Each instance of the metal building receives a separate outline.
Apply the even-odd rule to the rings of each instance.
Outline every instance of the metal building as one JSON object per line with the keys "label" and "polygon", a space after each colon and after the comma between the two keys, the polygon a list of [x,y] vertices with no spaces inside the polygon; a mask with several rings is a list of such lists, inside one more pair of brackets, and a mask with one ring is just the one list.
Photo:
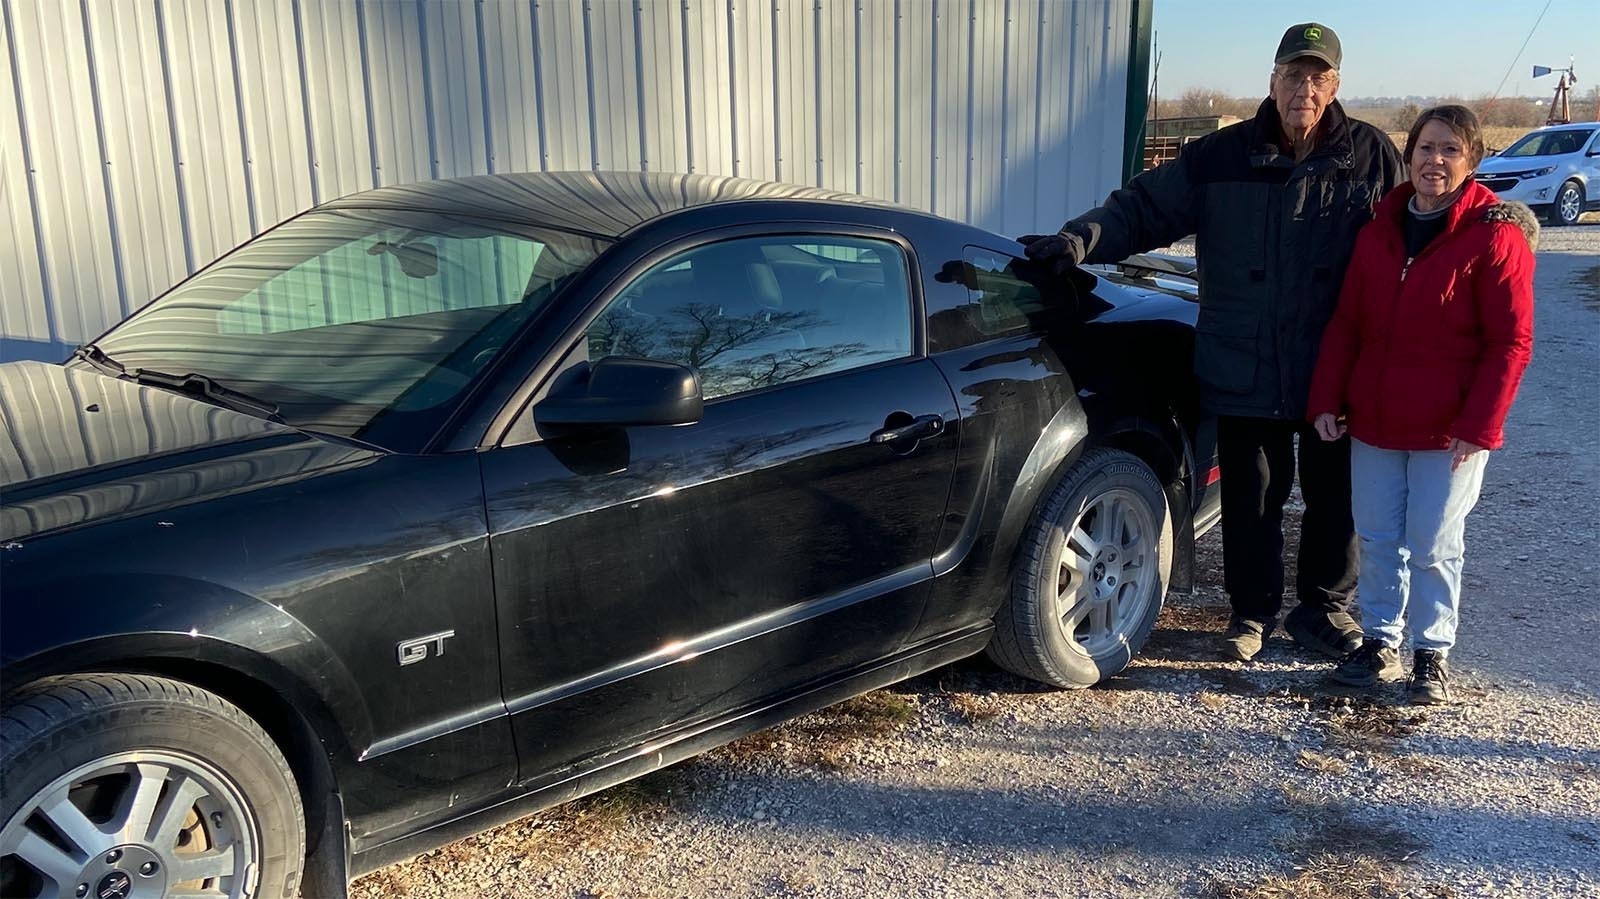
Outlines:
{"label": "metal building", "polygon": [[1096,202],[1130,172],[1140,148],[1151,0],[0,0],[0,359],[58,359],[231,247],[319,202],[374,186],[490,172],[613,169],[728,174],[864,193],[1013,234],[1050,226]]}

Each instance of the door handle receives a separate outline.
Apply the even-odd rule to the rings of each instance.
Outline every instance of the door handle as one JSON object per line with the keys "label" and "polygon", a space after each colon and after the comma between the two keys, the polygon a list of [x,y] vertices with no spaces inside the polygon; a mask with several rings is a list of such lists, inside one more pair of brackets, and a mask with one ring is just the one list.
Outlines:
{"label": "door handle", "polygon": [[870,441],[875,444],[880,444],[919,439],[935,436],[942,432],[944,425],[942,417],[936,414],[918,416],[908,424],[896,427],[881,429],[870,434]]}

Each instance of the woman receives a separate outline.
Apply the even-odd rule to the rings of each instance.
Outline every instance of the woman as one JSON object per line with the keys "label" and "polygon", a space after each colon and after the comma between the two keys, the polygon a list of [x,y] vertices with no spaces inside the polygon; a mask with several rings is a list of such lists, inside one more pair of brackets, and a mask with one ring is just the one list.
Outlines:
{"label": "woman", "polygon": [[1403,677],[1399,656],[1408,610],[1416,649],[1409,691],[1412,703],[1431,704],[1449,700],[1447,656],[1456,639],[1466,516],[1479,496],[1487,454],[1503,444],[1503,423],[1531,354],[1533,319],[1532,283],[1537,225],[1531,210],[1519,203],[1504,203],[1471,177],[1485,150],[1475,114],[1460,105],[1425,110],[1408,132],[1404,156],[1411,178],[1386,196],[1359,235],[1334,318],[1325,333],[1313,379],[1307,415],[1322,440],[1336,440],[1348,430],[1352,437],[1352,508],[1362,551],[1359,590],[1364,643],[1338,666],[1332,678],[1345,686],[1366,687]]}

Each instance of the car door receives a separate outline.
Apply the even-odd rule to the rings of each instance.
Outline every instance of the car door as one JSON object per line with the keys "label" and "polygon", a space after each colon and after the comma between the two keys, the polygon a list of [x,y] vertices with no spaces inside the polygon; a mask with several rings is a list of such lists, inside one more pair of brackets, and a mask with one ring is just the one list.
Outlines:
{"label": "car door", "polygon": [[1585,170],[1586,199],[1589,204],[1600,203],[1600,129],[1596,129],[1590,141],[1581,162]]}
{"label": "car door", "polygon": [[612,294],[569,353],[564,371],[614,355],[680,363],[697,370],[706,401],[702,420],[688,425],[572,429],[485,453],[482,459],[501,627],[502,675],[524,782],[545,782],[648,741],[663,742],[895,654],[918,619],[932,570],[931,559],[955,464],[956,409],[948,384],[922,351],[910,248],[891,238],[813,234],[749,236],[701,243],[672,253]]}

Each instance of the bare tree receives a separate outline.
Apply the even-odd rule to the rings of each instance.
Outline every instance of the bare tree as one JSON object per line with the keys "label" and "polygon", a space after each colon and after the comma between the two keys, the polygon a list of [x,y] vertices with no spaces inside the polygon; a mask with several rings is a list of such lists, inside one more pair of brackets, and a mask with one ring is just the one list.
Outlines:
{"label": "bare tree", "polygon": [[1404,132],[1408,132],[1422,111],[1421,107],[1416,102],[1407,102],[1394,112],[1391,130]]}

